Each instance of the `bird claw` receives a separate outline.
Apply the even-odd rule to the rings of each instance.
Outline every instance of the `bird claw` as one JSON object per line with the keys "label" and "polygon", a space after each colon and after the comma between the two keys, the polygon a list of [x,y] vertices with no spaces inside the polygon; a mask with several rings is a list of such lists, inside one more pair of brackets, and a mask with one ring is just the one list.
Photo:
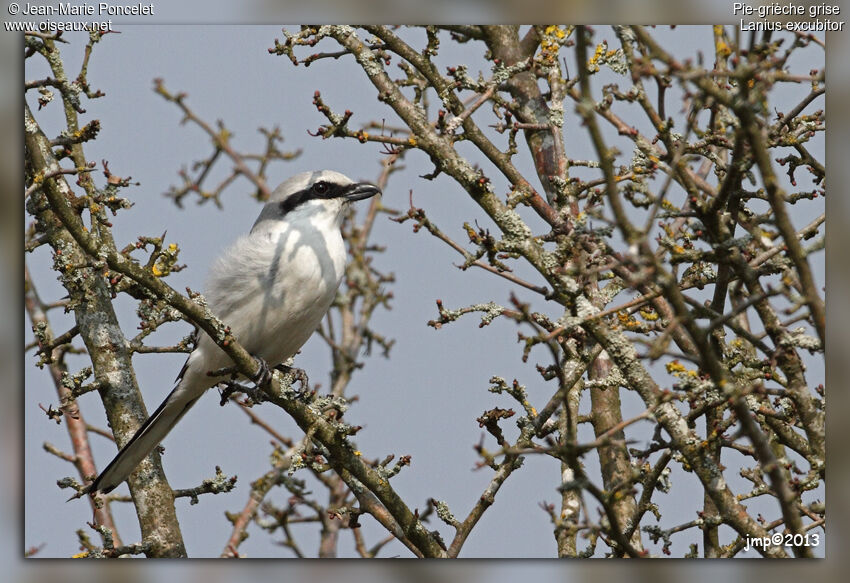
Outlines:
{"label": "bird claw", "polygon": [[238,393],[242,393],[251,399],[254,403],[258,404],[264,401],[263,390],[271,382],[272,374],[267,364],[264,359],[255,356],[254,359],[258,366],[257,372],[249,379],[255,386],[252,388],[246,386],[234,380],[222,380],[219,385],[225,387],[220,390],[220,406],[224,406],[233,394]]}
{"label": "bird claw", "polygon": [[225,386],[220,391],[220,406],[225,406],[233,394],[241,393],[248,397],[253,404],[260,404],[266,400],[262,389],[258,385],[252,388],[234,381],[224,381],[219,384]]}
{"label": "bird claw", "polygon": [[283,364],[279,364],[273,368],[284,374],[293,374],[293,382],[298,381],[301,387],[302,393],[308,387],[309,381],[306,371],[300,368],[290,366]]}
{"label": "bird claw", "polygon": [[232,395],[245,392],[247,388],[232,380],[227,381],[222,381],[218,384],[220,396],[220,406],[225,406],[230,399]]}

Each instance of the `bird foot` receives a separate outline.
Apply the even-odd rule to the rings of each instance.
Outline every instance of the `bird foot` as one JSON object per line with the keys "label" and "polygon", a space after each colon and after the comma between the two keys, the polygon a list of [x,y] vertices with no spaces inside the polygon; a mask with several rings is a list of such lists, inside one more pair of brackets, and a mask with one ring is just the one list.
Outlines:
{"label": "bird foot", "polygon": [[266,400],[262,390],[259,386],[251,387],[232,381],[223,381],[219,383],[220,388],[220,406],[224,406],[230,399],[232,395],[239,393],[243,393],[255,404],[259,404]]}
{"label": "bird foot", "polygon": [[298,381],[302,392],[308,388],[309,380],[306,371],[300,368],[288,366],[284,364],[280,364],[274,367],[274,369],[284,374],[293,374],[293,382]]}
{"label": "bird foot", "polygon": [[[258,366],[257,373],[249,379],[255,387],[249,387],[234,380],[222,380],[218,386],[224,387],[220,391],[220,405],[224,406],[234,393],[242,393],[249,397],[256,405],[268,399],[264,395],[264,389],[272,381],[272,372],[265,360],[255,356],[254,358]],[[293,382],[299,381],[302,394],[308,388],[309,378],[303,369],[288,366],[280,363],[272,369],[293,377]]]}
{"label": "bird foot", "polygon": [[258,366],[257,372],[249,379],[254,385],[254,387],[249,387],[234,380],[223,380],[218,384],[223,387],[220,392],[220,405],[223,407],[233,394],[238,393],[242,393],[251,399],[254,403],[258,404],[266,400],[263,394],[263,388],[267,386],[270,382],[272,377],[272,373],[264,359],[255,356],[254,359]]}

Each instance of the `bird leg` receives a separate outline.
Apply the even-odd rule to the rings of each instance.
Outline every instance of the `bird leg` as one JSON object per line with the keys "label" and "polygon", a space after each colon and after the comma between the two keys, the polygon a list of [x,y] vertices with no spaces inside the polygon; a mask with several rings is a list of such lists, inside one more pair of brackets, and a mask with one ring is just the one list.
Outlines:
{"label": "bird leg", "polygon": [[254,355],[254,359],[258,366],[258,372],[250,379],[255,385],[257,389],[267,386],[271,382],[272,376],[271,370],[266,362],[263,358]]}

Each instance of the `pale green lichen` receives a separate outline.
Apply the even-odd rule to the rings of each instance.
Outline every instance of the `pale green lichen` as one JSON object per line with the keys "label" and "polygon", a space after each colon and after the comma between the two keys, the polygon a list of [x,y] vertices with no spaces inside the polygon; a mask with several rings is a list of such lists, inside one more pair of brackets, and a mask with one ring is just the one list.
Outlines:
{"label": "pale green lichen", "polygon": [[626,74],[629,70],[628,64],[626,60],[624,52],[622,48],[618,48],[611,54],[606,56],[605,62],[613,72],[622,75]]}
{"label": "pale green lichen", "polygon": [[622,387],[628,388],[628,384],[625,378],[617,367],[613,366],[610,372],[604,378],[596,379],[587,379],[585,382],[585,386],[589,388],[597,388],[602,389]]}
{"label": "pale green lichen", "polygon": [[564,121],[564,117],[563,102],[551,102],[549,107],[548,122],[552,125],[559,127],[563,127]]}
{"label": "pale green lichen", "polygon": [[597,314],[600,311],[583,295],[579,295],[575,300],[576,310],[576,314],[580,319],[585,320],[589,319]]}
{"label": "pale green lichen", "polygon": [[453,526],[459,524],[456,518],[450,510],[448,505],[445,501],[439,500],[433,500],[437,516],[445,523],[448,525]]}
{"label": "pale green lichen", "polygon": [[528,69],[530,65],[530,58],[528,58],[507,67],[503,65],[494,65],[493,70],[492,84],[497,86],[505,82],[517,73]]}
{"label": "pale green lichen", "polygon": [[484,304],[477,304],[476,309],[485,311],[481,318],[482,324],[489,324],[503,313],[504,309],[503,307],[493,302],[491,302]]}
{"label": "pale green lichen", "polygon": [[25,132],[28,134],[33,134],[35,133],[40,129],[35,119],[28,115],[25,115]]}
{"label": "pale green lichen", "polygon": [[530,238],[532,234],[531,230],[522,219],[519,214],[512,210],[505,208],[504,210],[496,212],[493,217],[505,236],[504,239],[514,242],[524,243]]}
{"label": "pale green lichen", "polygon": [[294,475],[298,470],[306,468],[307,466],[305,459],[309,457],[306,453],[303,447],[296,449],[290,457],[290,464],[287,472],[289,476]]}
{"label": "pale green lichen", "polygon": [[540,261],[541,265],[547,272],[551,273],[558,269],[562,266],[562,263],[558,257],[557,253],[553,252],[545,252],[541,254]]}
{"label": "pale green lichen", "polygon": [[566,313],[562,316],[555,322],[559,327],[563,328],[565,333],[569,333],[579,327],[583,322],[583,318],[574,316],[568,313]]}
{"label": "pale green lichen", "polygon": [[782,346],[789,346],[798,347],[813,352],[820,351],[822,348],[821,342],[816,338],[810,335],[806,334],[806,329],[801,326],[784,334],[778,343]]}
{"label": "pale green lichen", "polygon": [[656,489],[664,493],[669,493],[672,488],[672,483],[670,478],[672,471],[669,466],[663,469],[656,483]]}
{"label": "pale green lichen", "polygon": [[38,91],[40,95],[39,102],[42,106],[46,105],[54,100],[54,93],[50,90],[45,87],[41,87]]}
{"label": "pale green lichen", "polygon": [[646,168],[652,165],[652,162],[646,152],[639,148],[635,147],[632,153],[632,158],[630,164],[631,168],[641,167]]}
{"label": "pale green lichen", "polygon": [[633,30],[630,26],[617,25],[613,27],[617,35],[621,40],[622,44],[628,43],[637,45],[637,40]]}
{"label": "pale green lichen", "polygon": [[598,297],[602,305],[606,305],[612,301],[616,296],[626,288],[625,282],[621,280],[615,280],[596,292],[596,297]]}

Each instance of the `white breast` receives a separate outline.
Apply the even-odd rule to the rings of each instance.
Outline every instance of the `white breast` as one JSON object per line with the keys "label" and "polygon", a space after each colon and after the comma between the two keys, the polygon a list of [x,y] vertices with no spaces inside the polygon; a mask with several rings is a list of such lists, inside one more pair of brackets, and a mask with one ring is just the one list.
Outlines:
{"label": "white breast", "polygon": [[[272,367],[296,353],[315,330],[331,305],[344,272],[345,248],[337,223],[316,217],[311,220],[292,222],[280,221],[268,228],[256,231],[240,239],[217,260],[211,269],[206,295],[210,309],[230,328],[237,340],[250,352],[265,359]],[[224,357],[222,367],[227,365],[226,355],[216,348],[207,353],[218,352],[217,357]],[[205,343],[213,343],[207,337]]]}

